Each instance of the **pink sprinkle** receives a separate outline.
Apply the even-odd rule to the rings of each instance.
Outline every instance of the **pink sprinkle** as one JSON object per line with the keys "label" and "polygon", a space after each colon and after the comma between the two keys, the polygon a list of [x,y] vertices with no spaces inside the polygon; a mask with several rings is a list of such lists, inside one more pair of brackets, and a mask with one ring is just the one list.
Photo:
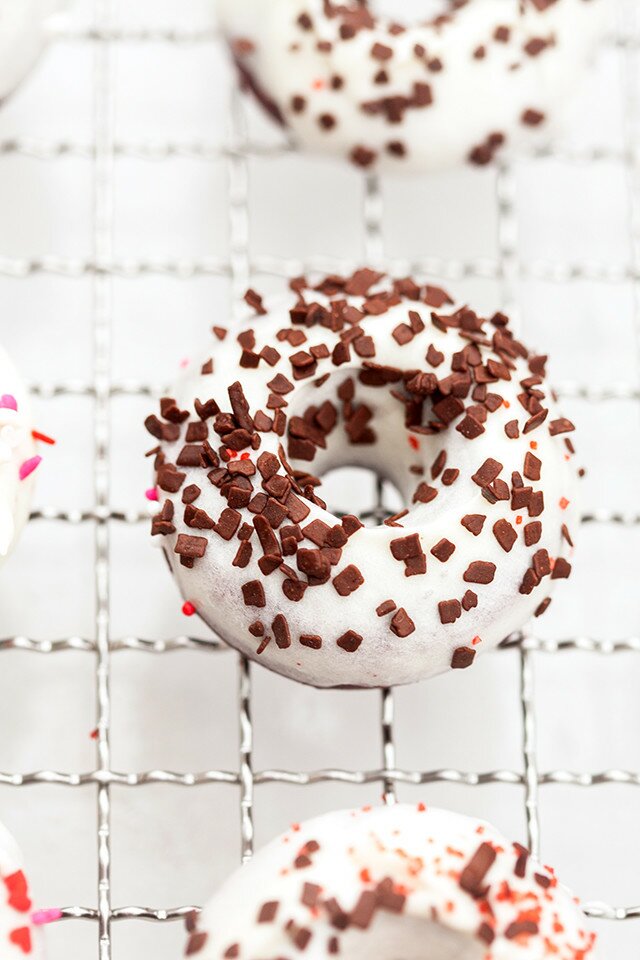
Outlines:
{"label": "pink sprinkle", "polygon": [[18,407],[16,399],[13,395],[9,394],[4,395],[0,396],[0,408],[9,409],[13,410],[17,412]]}
{"label": "pink sprinkle", "polygon": [[42,461],[42,457],[37,455],[23,462],[19,469],[19,474],[20,480],[24,480],[34,472]]}
{"label": "pink sprinkle", "polygon": [[179,368],[184,369],[189,366],[190,360],[187,358],[183,358],[179,363]]}
{"label": "pink sprinkle", "polygon": [[62,911],[58,908],[51,908],[36,911],[31,915],[32,923],[37,926],[48,924],[60,920],[63,916]]}
{"label": "pink sprinkle", "polygon": [[146,498],[150,501],[158,501],[158,493],[157,488],[153,487],[146,490],[145,493]]}

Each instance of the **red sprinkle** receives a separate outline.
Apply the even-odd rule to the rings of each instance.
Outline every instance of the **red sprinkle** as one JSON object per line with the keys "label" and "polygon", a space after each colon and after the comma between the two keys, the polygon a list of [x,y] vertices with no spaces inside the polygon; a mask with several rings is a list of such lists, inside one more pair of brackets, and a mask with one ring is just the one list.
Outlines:
{"label": "red sprinkle", "polygon": [[51,445],[56,445],[56,440],[52,438],[47,435],[35,430],[32,430],[32,437],[34,440],[42,442]]}
{"label": "red sprinkle", "polygon": [[418,451],[420,448],[420,442],[415,436],[411,435],[408,438],[409,443],[413,450]]}
{"label": "red sprinkle", "polygon": [[196,612],[196,608],[192,602],[186,601],[182,607],[182,613],[186,616],[193,616]]}
{"label": "red sprinkle", "polygon": [[31,933],[28,927],[21,927],[11,931],[9,935],[9,941],[21,949],[23,953],[28,954],[32,952],[32,946]]}

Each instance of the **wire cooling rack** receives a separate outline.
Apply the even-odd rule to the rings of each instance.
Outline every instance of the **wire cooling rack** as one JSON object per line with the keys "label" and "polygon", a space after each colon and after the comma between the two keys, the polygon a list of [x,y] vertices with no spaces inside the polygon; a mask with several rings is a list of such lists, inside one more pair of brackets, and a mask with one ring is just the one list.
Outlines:
{"label": "wire cooling rack", "polygon": [[[0,772],[0,785],[19,788],[40,784],[77,788],[93,785],[97,791],[98,877],[95,905],[62,906],[62,919],[95,922],[101,960],[119,960],[111,935],[114,922],[146,920],[160,924],[181,919],[198,907],[191,904],[174,907],[124,906],[113,902],[111,876],[112,842],[111,797],[115,786],[228,784],[238,788],[242,860],[253,855],[255,788],[270,783],[302,786],[327,782],[357,785],[381,784],[385,802],[394,803],[398,786],[441,783],[515,785],[523,788],[528,844],[536,855],[540,849],[539,792],[544,786],[640,785],[640,771],[610,770],[594,774],[538,769],[533,658],[538,653],[589,652],[598,655],[640,651],[640,637],[611,640],[579,636],[552,640],[527,632],[507,639],[503,649],[518,650],[520,683],[522,773],[508,768],[475,774],[458,769],[402,769],[397,766],[394,733],[394,692],[382,690],[379,708],[380,766],[376,769],[323,769],[304,773],[277,769],[253,770],[252,668],[241,658],[237,704],[241,740],[237,769],[178,773],[167,770],[124,772],[113,769],[110,747],[112,704],[110,685],[112,659],[125,650],[161,655],[175,651],[224,652],[223,644],[183,635],[166,640],[114,636],[111,625],[110,538],[114,525],[132,525],[146,538],[146,512],[116,509],[110,493],[111,407],[117,397],[157,397],[156,384],[112,378],[113,278],[132,279],[160,274],[188,281],[205,275],[229,278],[234,310],[256,274],[284,278],[315,270],[344,272],[360,264],[331,256],[301,260],[250,253],[249,161],[284,154],[292,148],[249,139],[243,105],[235,91],[230,95],[230,138],[223,148],[208,140],[152,142],[119,140],[115,133],[114,53],[120,43],[179,44],[187,48],[221,44],[216,29],[150,28],[119,29],[114,25],[113,0],[94,0],[93,26],[68,30],[58,37],[90,47],[93,54],[94,135],[89,141],[13,139],[0,142],[0,158],[27,157],[45,161],[68,156],[84,159],[93,170],[93,249],[87,258],[0,255],[0,277],[26,279],[42,274],[91,279],[94,352],[94,379],[32,384],[35,396],[89,398],[94,403],[93,509],[74,511],[43,507],[31,519],[90,525],[94,532],[95,625],[92,636],[46,641],[19,635],[0,640],[0,652],[14,650],[51,655],[63,651],[84,651],[94,659],[97,690],[96,760],[94,769],[82,774],[45,770],[28,773]],[[640,346],[640,110],[635,74],[640,38],[634,0],[621,2],[621,30],[608,39],[625,71],[626,142],[622,148],[607,145],[555,152],[550,156],[567,165],[604,162],[624,164],[627,174],[630,221],[628,260],[617,264],[563,260],[523,260],[519,251],[518,220],[515,209],[517,182],[514,170],[504,162],[497,171],[495,201],[498,214],[498,257],[464,259],[428,258],[416,263],[385,257],[382,192],[376,175],[366,177],[362,215],[366,239],[365,261],[400,274],[427,275],[453,281],[477,278],[496,280],[508,308],[518,311],[520,282],[531,279],[566,285],[593,281],[614,287],[633,283],[635,332]],[[228,173],[229,256],[204,255],[181,260],[117,257],[114,239],[114,208],[117,161],[126,157],[152,161],[183,157],[226,162]],[[574,381],[561,384],[561,397],[593,403],[640,400],[640,389],[632,382],[600,386]],[[584,909],[591,918],[622,921],[640,917],[640,907],[591,902]],[[606,508],[585,512],[583,523],[638,527],[640,515]],[[362,515],[379,523],[387,514],[384,490],[379,483],[376,504]]]}

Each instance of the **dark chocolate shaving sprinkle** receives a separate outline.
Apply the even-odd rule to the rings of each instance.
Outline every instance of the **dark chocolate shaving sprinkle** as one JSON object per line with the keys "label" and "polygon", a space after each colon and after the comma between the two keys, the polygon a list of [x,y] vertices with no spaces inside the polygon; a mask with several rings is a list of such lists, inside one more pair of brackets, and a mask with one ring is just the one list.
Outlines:
{"label": "dark chocolate shaving sprinkle", "polygon": [[360,571],[355,565],[351,564],[333,579],[333,583],[334,587],[340,596],[348,596],[354,592],[364,583],[364,579]]}
{"label": "dark chocolate shaving sprinkle", "polygon": [[462,609],[460,601],[456,599],[452,599],[450,600],[440,601],[438,604],[438,608],[441,622],[443,625],[455,623],[462,614]]}
{"label": "dark chocolate shaving sprinkle", "polygon": [[482,530],[486,519],[486,515],[469,514],[463,517],[461,521],[462,526],[471,532],[474,536],[478,536]]}
{"label": "dark chocolate shaving sprinkle", "polygon": [[462,872],[459,883],[461,888],[475,899],[481,899],[485,897],[489,889],[489,885],[485,883],[485,878],[496,858],[496,852],[490,844],[482,843]]}
{"label": "dark chocolate shaving sprinkle", "polygon": [[390,623],[390,628],[395,635],[400,638],[405,638],[414,632],[416,628],[414,623],[404,608],[400,608],[395,614]]}
{"label": "dark chocolate shaving sprinkle", "polygon": [[462,646],[455,649],[452,657],[451,664],[452,669],[465,669],[471,666],[475,658],[476,651],[472,648]]}
{"label": "dark chocolate shaving sprinkle", "polygon": [[359,634],[352,630],[349,630],[341,636],[337,641],[337,646],[349,653],[354,653],[360,646],[363,641],[363,637]]}
{"label": "dark chocolate shaving sprinkle", "polygon": [[463,577],[465,582],[483,584],[488,584],[492,582],[495,576],[496,568],[495,564],[487,561],[473,561],[468,567]]}
{"label": "dark chocolate shaving sprinkle", "polygon": [[261,924],[273,922],[277,914],[279,906],[279,901],[268,901],[262,905],[259,911],[257,919],[257,923]]}
{"label": "dark chocolate shaving sprinkle", "polygon": [[517,539],[517,533],[510,523],[504,519],[499,519],[493,526],[493,532],[495,537],[502,549],[506,552],[510,552]]}
{"label": "dark chocolate shaving sprinkle", "polygon": [[263,586],[260,581],[255,580],[245,583],[242,587],[242,592],[245,605],[249,606],[253,606],[261,608],[266,605],[265,595]]}

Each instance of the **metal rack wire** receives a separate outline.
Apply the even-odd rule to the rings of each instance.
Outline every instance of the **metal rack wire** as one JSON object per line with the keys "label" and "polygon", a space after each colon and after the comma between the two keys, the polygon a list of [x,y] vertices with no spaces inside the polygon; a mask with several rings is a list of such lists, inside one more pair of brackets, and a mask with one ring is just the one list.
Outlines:
{"label": "metal rack wire", "polygon": [[[349,784],[381,783],[385,802],[394,803],[397,784],[512,784],[524,788],[528,843],[535,855],[540,850],[539,791],[544,785],[640,784],[640,771],[608,770],[590,774],[537,768],[533,657],[536,652],[587,651],[600,655],[640,651],[640,636],[611,641],[588,637],[547,640],[525,633],[507,639],[504,649],[517,648],[519,658],[523,772],[506,769],[478,772],[451,769],[407,770],[396,767],[393,691],[380,691],[380,767],[372,770],[323,769],[305,773],[278,769],[252,769],[251,667],[241,658],[238,694],[240,745],[237,769],[180,773],[168,770],[125,772],[113,770],[110,757],[110,658],[125,650],[161,654],[177,650],[223,653],[224,644],[181,635],[168,640],[113,636],[110,624],[109,534],[113,523],[141,524],[148,514],[115,509],[109,496],[110,404],[115,397],[158,396],[161,385],[111,379],[112,279],[159,274],[186,279],[203,275],[229,277],[235,307],[255,272],[286,278],[314,270],[344,272],[358,265],[326,256],[308,261],[249,255],[248,157],[280,154],[290,147],[272,147],[249,141],[238,94],[231,99],[229,144],[224,149],[206,141],[147,143],[118,142],[114,137],[113,46],[124,40],[153,43],[209,44],[220,42],[216,30],[148,29],[117,31],[112,22],[112,0],[94,0],[95,22],[90,28],[65,33],[65,39],[94,45],[94,137],[92,142],[17,140],[0,142],[0,157],[27,156],[45,161],[64,156],[84,157],[94,168],[93,251],[84,259],[49,256],[40,258],[0,256],[0,276],[23,278],[41,273],[93,278],[94,379],[32,384],[32,393],[45,397],[83,397],[93,400],[96,444],[94,463],[94,506],[88,511],[67,511],[50,508],[35,512],[31,520],[93,525],[94,532],[95,627],[93,636],[40,640],[23,636],[0,638],[0,651],[17,650],[48,654],[71,650],[88,653],[95,659],[98,713],[95,768],[82,774],[43,770],[22,774],[0,772],[0,785],[56,784],[62,787],[97,786],[98,877],[96,906],[69,906],[62,908],[62,919],[86,919],[97,923],[100,960],[113,960],[112,922],[130,920],[173,921],[198,908],[190,904],[173,908],[113,905],[111,893],[111,787],[165,784],[193,787],[214,782],[238,788],[243,861],[252,856],[254,792],[266,783],[305,785],[330,782]],[[505,304],[517,302],[517,285],[524,277],[562,283],[589,280],[615,284],[632,281],[635,289],[635,323],[640,353],[640,110],[632,79],[640,43],[630,18],[629,30],[610,39],[627,62],[627,140],[622,152],[610,148],[563,153],[560,158],[567,163],[623,161],[629,176],[629,201],[632,212],[628,263],[523,262],[519,259],[512,170],[503,164],[496,179],[496,201],[499,218],[497,259],[447,260],[431,258],[418,263],[387,260],[384,248],[382,196],[376,176],[367,177],[362,214],[366,239],[366,261],[398,273],[428,274],[446,279],[487,278],[499,281]],[[204,256],[187,260],[118,259],[113,248],[114,165],[119,157],[132,157],[153,162],[178,156],[227,162],[229,181],[229,258]],[[640,399],[639,387],[623,383],[602,389],[571,381],[560,386],[560,395],[595,402]],[[584,909],[590,917],[614,920],[640,918],[640,907],[590,903]],[[640,516],[605,510],[583,515],[583,522],[639,526]],[[381,485],[370,518],[380,520],[386,516]]]}

